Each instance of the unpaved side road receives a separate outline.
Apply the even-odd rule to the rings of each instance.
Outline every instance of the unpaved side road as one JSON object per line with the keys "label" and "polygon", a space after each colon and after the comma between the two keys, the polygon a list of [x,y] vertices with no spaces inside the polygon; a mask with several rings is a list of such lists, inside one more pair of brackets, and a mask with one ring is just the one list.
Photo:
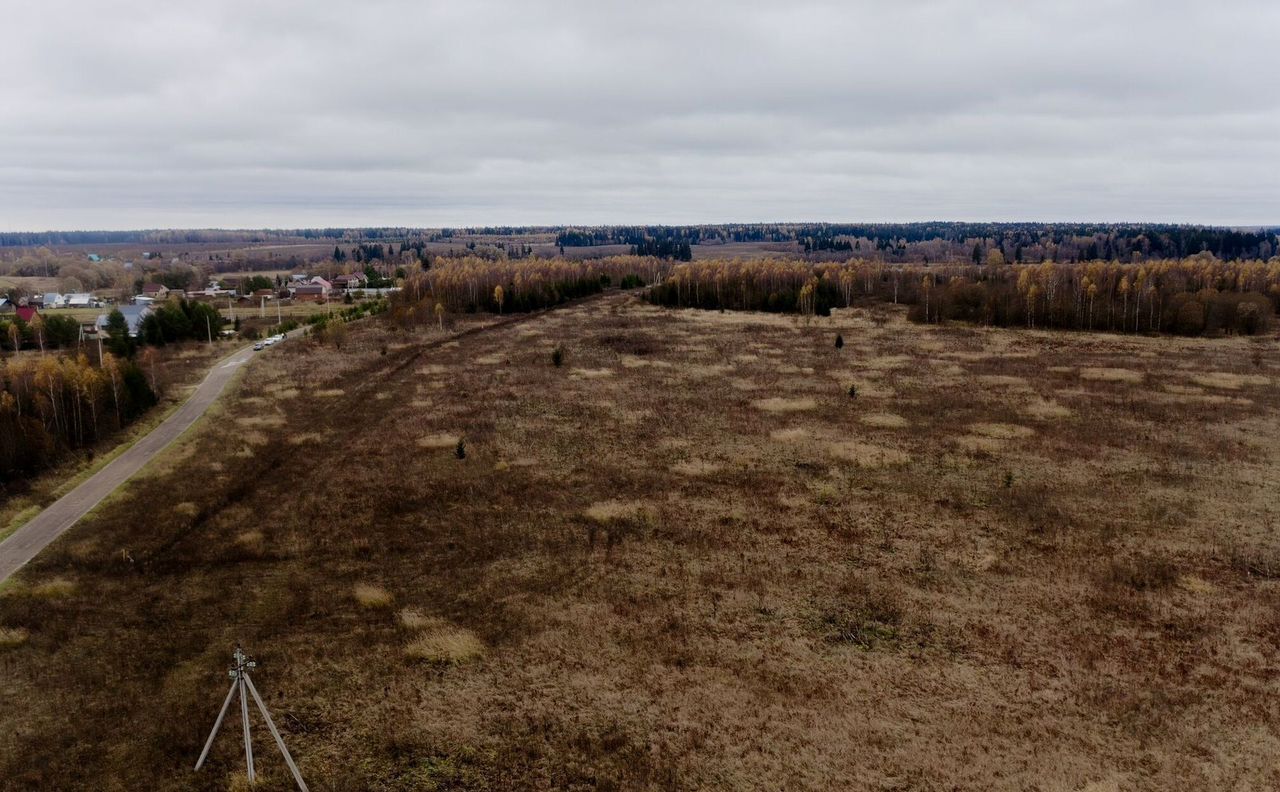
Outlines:
{"label": "unpaved side road", "polygon": [[252,347],[246,347],[218,362],[189,398],[156,428],[77,487],[50,505],[0,543],[0,584],[7,579],[145,465],[200,418],[218,397],[240,367],[253,358]]}

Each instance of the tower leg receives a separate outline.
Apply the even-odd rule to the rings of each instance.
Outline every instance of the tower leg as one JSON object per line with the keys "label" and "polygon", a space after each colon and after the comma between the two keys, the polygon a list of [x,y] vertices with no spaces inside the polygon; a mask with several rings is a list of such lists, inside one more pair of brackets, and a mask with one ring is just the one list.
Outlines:
{"label": "tower leg", "polygon": [[239,687],[238,682],[233,681],[230,689],[227,695],[207,741],[199,758],[195,766],[196,772],[200,769],[205,761],[218,731],[229,709],[229,707]]}
{"label": "tower leg", "polygon": [[247,767],[247,778],[250,783],[255,783],[256,777],[252,748],[248,704],[248,698],[245,691],[245,675],[241,673],[239,679],[240,700],[241,704],[243,729],[244,743]]}
{"label": "tower leg", "polygon": [[308,788],[267,710],[251,679],[246,676],[245,680],[249,691],[263,716],[267,726],[283,756],[301,792],[309,792]]}

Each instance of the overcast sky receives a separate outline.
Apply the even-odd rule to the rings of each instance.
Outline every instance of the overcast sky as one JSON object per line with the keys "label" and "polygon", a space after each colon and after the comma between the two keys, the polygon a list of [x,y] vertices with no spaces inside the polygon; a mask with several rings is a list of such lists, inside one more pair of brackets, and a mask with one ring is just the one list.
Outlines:
{"label": "overcast sky", "polygon": [[0,0],[6,31],[0,61],[0,229],[633,223],[780,220],[1137,220],[1280,225],[1280,4],[1274,0],[1052,0],[637,1],[223,0]]}

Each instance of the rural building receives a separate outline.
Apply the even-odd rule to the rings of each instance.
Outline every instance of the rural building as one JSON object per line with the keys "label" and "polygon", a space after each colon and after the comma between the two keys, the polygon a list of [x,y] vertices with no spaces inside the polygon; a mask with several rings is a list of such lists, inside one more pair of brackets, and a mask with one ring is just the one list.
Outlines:
{"label": "rural building", "polygon": [[40,302],[43,308],[47,309],[56,308],[61,308],[66,306],[65,298],[62,294],[56,293],[44,293]]}
{"label": "rural building", "polygon": [[154,299],[163,299],[169,294],[169,289],[162,284],[148,283],[143,286],[142,295]]}
{"label": "rural building", "polygon": [[91,307],[94,303],[92,294],[86,293],[75,293],[68,295],[64,295],[66,307],[73,308],[78,308]]}
{"label": "rural building", "polygon": [[[150,305],[121,306],[117,308],[124,317],[128,327],[130,337],[137,337],[141,329],[142,323],[152,312]],[[97,317],[96,326],[98,332],[105,333],[109,318],[109,314],[102,314]]]}
{"label": "rural building", "polygon": [[38,310],[36,306],[28,304],[21,304],[16,307],[15,312],[16,317],[24,322],[30,323],[34,317],[38,316]]}
{"label": "rural building", "polygon": [[316,284],[304,284],[294,288],[293,293],[294,299],[299,302],[324,302],[327,298],[328,291],[323,286]]}
{"label": "rural building", "polygon": [[366,275],[361,272],[341,275],[335,278],[333,282],[335,287],[346,291],[367,288],[368,280]]}

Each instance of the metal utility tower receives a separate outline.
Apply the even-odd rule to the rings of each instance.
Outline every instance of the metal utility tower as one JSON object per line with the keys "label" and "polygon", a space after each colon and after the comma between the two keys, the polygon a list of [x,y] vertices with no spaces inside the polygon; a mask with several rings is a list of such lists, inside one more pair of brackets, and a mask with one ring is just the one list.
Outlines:
{"label": "metal utility tower", "polygon": [[256,662],[249,659],[238,645],[233,655],[234,664],[228,673],[233,681],[207,741],[195,766],[195,770],[199,771],[203,765],[234,698],[239,695],[243,732],[243,737],[247,768],[247,778],[250,783],[257,782],[251,740],[248,699],[251,695],[277,745],[301,792],[310,792],[249,675],[249,671],[256,668]]}

